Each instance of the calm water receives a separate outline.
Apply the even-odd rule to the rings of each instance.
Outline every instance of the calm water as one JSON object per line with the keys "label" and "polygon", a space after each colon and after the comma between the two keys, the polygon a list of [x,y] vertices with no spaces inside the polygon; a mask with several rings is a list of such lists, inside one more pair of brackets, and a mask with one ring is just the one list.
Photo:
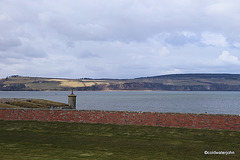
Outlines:
{"label": "calm water", "polygon": [[[99,110],[122,111],[140,111],[163,112],[202,113],[223,114],[240,114],[240,92],[204,92],[206,91],[199,92],[193,91],[195,92],[186,91],[188,92],[180,91],[110,91],[106,92],[102,91],[96,91],[78,92],[74,92],[77,96],[77,109],[88,110]],[[0,91],[0,98],[33,98],[44,99],[67,103],[67,96],[71,93],[67,91]]]}

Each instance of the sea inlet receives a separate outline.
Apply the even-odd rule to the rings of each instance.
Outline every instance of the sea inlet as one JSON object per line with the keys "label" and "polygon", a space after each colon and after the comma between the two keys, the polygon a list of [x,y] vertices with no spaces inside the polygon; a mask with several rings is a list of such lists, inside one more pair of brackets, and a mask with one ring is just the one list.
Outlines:
{"label": "sea inlet", "polygon": [[[117,111],[132,111],[155,112],[166,112],[189,113],[198,113],[221,114],[240,114],[240,92],[218,91],[75,91],[74,93],[77,97],[77,109],[82,110],[94,110]],[[0,91],[0,98],[24,98],[43,99],[66,103],[67,103],[67,98],[71,91]]]}

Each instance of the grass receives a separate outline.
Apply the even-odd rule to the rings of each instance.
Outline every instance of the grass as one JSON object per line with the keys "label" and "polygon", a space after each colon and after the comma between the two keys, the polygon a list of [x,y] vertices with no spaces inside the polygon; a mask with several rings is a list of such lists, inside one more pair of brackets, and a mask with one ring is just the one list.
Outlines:
{"label": "grass", "polygon": [[12,100],[10,98],[8,104],[4,103],[0,103],[0,108],[49,108],[50,106],[53,107],[64,107],[68,106],[67,104],[59,102],[49,101],[51,100],[36,99],[32,99],[28,101],[24,100]]}
{"label": "grass", "polygon": [[43,83],[27,83],[24,85],[28,88],[35,90],[41,90],[39,91],[44,90],[50,90],[61,89],[62,87],[60,86],[61,82],[57,81],[47,81]]}
{"label": "grass", "polygon": [[47,106],[45,106],[38,104],[30,102],[22,101],[13,101],[8,103],[11,105],[12,105],[24,108],[47,108]]}
{"label": "grass", "polygon": [[60,107],[67,106],[67,104],[59,102],[50,101],[50,100],[36,99],[31,99],[31,102],[37,104],[44,105],[42,106],[47,106]]}
{"label": "grass", "polygon": [[62,81],[60,85],[60,86],[69,87],[84,87],[85,85],[84,86],[83,82],[76,81],[64,80],[66,81]]}
{"label": "grass", "polygon": [[[101,124],[88,124],[76,123],[54,122],[22,121],[10,121],[0,120],[0,159],[7,160],[12,160],[16,159],[21,160],[37,160],[41,159],[48,160],[83,160],[87,159],[92,160],[123,160],[134,160],[175,159],[230,159],[240,159],[240,131],[218,130],[194,129],[145,126],[119,125]],[[236,155],[204,155],[204,151],[234,151]]]}
{"label": "grass", "polygon": [[89,87],[95,85],[97,83],[91,82],[83,82],[86,87]]}
{"label": "grass", "polygon": [[17,106],[4,103],[0,103],[0,108],[21,108]]}
{"label": "grass", "polygon": [[9,85],[9,84],[24,83],[30,83],[34,82],[35,78],[25,77],[17,77],[13,78],[8,78],[8,81],[5,81],[4,84]]}

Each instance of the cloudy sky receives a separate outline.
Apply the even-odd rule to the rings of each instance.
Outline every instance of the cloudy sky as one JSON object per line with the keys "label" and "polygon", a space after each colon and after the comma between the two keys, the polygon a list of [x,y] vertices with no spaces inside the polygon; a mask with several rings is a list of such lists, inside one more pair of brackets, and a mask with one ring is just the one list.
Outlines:
{"label": "cloudy sky", "polygon": [[194,0],[40,0],[36,1],[30,0],[0,0],[0,78],[16,74],[26,76],[31,76],[73,78],[89,77],[94,78],[133,78],[145,76],[152,76],[177,73],[240,73],[240,0]]}

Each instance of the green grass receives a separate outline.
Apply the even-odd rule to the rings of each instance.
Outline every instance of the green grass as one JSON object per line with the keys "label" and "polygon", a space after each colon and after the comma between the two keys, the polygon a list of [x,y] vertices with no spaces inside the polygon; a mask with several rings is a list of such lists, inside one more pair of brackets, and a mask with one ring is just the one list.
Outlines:
{"label": "green grass", "polygon": [[49,101],[51,100],[35,99],[29,99],[29,101],[25,100],[20,100],[22,99],[16,100],[10,98],[7,104],[5,103],[1,103],[0,101],[0,108],[49,108],[49,106],[56,107],[63,107],[68,106],[67,104],[59,102]]}
{"label": "green grass", "polygon": [[47,106],[44,106],[40,104],[30,102],[22,101],[12,101],[8,103],[11,105],[18,106],[24,108],[47,108]]}
{"label": "green grass", "polygon": [[60,107],[67,106],[67,104],[59,102],[50,101],[50,100],[36,99],[31,99],[31,102],[37,104],[44,105],[42,106],[47,106]]}
{"label": "green grass", "polygon": [[41,90],[39,91],[46,90],[55,90],[63,88],[59,85],[62,83],[55,81],[45,81],[45,83],[34,83],[28,82],[30,83],[25,83],[25,86],[28,88],[35,90]]}
{"label": "green grass", "polygon": [[[87,159],[91,160],[95,159],[104,160],[136,160],[172,159],[221,159],[240,159],[240,131],[218,130],[194,129],[145,126],[120,125],[100,124],[89,124],[75,123],[53,122],[23,121],[6,121],[0,120],[0,160],[38,160],[42,159],[47,160],[83,160]],[[236,155],[204,155],[204,150],[209,151],[234,151]]]}
{"label": "green grass", "polygon": [[0,108],[21,108],[17,106],[4,103],[0,103]]}

